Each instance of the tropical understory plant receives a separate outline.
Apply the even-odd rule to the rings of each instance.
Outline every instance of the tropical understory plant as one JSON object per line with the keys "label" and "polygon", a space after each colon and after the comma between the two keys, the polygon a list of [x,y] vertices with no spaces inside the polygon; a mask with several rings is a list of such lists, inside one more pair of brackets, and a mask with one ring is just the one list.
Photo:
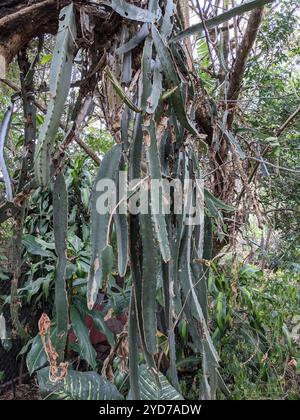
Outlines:
{"label": "tropical understory plant", "polygon": [[[230,7],[226,1],[221,12],[210,1],[190,5],[202,22],[190,26],[188,2],[157,0],[131,2],[111,1],[63,1],[43,7],[42,2],[21,7],[4,17],[0,14],[0,28],[7,28],[6,35],[0,36],[0,77],[9,88],[16,91],[3,118],[0,133],[0,166],[4,182],[3,201],[0,207],[0,222],[6,227],[12,220],[11,266],[5,274],[12,290],[2,303],[10,306],[12,334],[21,337],[29,374],[36,373],[42,399],[181,399],[187,396],[182,382],[180,365],[187,357],[197,366],[197,399],[214,399],[220,394],[228,398],[230,393],[222,376],[218,350],[227,345],[232,327],[241,314],[233,306],[233,299],[249,313],[242,331],[252,345],[258,336],[260,360],[267,352],[269,336],[252,301],[255,297],[245,284],[237,285],[219,271],[218,261],[225,246],[234,246],[241,222],[251,213],[261,229],[264,222],[260,205],[251,184],[261,166],[268,169],[277,140],[297,114],[284,126],[250,144],[251,132],[237,123],[240,109],[237,105],[248,60],[265,13],[270,13],[272,0],[253,0]],[[14,152],[7,158],[3,152],[13,123],[23,131],[17,169],[8,171]],[[26,39],[6,51],[20,15],[31,18],[33,12],[38,23],[36,27],[27,26]],[[16,55],[20,72],[20,87],[5,77],[6,68]],[[20,306],[34,304],[36,323],[30,326],[20,311]],[[242,269],[233,273],[243,282],[247,276]],[[132,201],[142,212],[129,212]],[[181,193],[174,187],[176,180],[183,186]],[[152,181],[158,181],[160,187],[154,190]],[[193,43],[201,60],[196,61]],[[100,203],[110,210],[101,213]],[[283,319],[278,328],[285,333]]]}

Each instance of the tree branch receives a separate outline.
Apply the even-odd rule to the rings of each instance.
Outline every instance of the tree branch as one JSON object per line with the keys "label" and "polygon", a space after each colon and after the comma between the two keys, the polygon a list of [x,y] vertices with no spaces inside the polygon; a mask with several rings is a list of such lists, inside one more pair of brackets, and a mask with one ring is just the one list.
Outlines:
{"label": "tree branch", "polygon": [[43,1],[24,7],[24,5],[20,7],[21,8],[13,13],[12,13],[5,16],[0,19],[0,29],[1,31],[7,29],[7,26],[10,26],[11,24],[15,24],[17,20],[22,19],[26,17],[31,16],[42,8],[51,6],[57,4],[57,0],[43,0]]}
{"label": "tree branch", "polygon": [[288,126],[296,117],[300,112],[300,105],[293,114],[288,117],[288,118],[277,131],[276,134],[277,137],[281,135],[282,133]]}
{"label": "tree branch", "polygon": [[[263,8],[259,8],[261,9],[256,9],[251,12],[245,32],[242,40],[238,48],[235,62],[232,70],[231,75],[227,97],[229,101],[231,100],[236,101],[238,98],[241,90],[242,82],[244,75],[247,62],[250,52],[255,42],[258,32],[263,16]],[[228,120],[228,125],[231,126],[233,119],[233,112],[230,113]]]}
{"label": "tree branch", "polygon": [[[76,142],[85,152],[98,166],[100,164],[100,160],[94,151],[87,145],[77,136],[74,137],[74,138]],[[11,88],[17,92],[21,90],[19,86],[13,82],[7,79],[0,79],[0,81],[1,81]],[[34,102],[35,106],[43,113],[44,113],[45,115],[47,110],[45,106],[35,99]],[[67,128],[64,124],[60,123],[60,128],[66,132]]]}
{"label": "tree branch", "polygon": [[[55,33],[57,29],[57,19],[59,11],[56,0],[44,0],[37,1],[29,6],[27,1],[22,1],[17,4],[14,1],[6,2],[6,6],[0,6],[0,78],[4,78],[9,64],[17,53],[32,39],[45,33]],[[61,8],[69,1],[61,0],[59,4]]]}

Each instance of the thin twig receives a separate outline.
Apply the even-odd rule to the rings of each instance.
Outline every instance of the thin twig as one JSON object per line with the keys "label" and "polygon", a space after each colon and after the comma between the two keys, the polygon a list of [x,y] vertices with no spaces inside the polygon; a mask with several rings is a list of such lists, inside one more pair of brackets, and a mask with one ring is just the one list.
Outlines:
{"label": "thin twig", "polygon": [[[73,138],[76,142],[85,152],[97,165],[99,165],[101,161],[94,151],[76,135]],[[0,79],[1,83],[2,82],[17,92],[21,92],[21,89],[18,85],[11,81],[7,79]],[[34,103],[37,108],[44,114],[46,114],[47,110],[45,106],[38,101],[34,99]],[[64,124],[60,123],[60,128],[66,132],[67,128]]]}
{"label": "thin twig", "polygon": [[281,170],[293,173],[300,174],[300,170],[287,168],[288,167],[284,167],[277,165],[273,164],[265,160],[263,160],[253,157],[247,157],[247,159],[253,160],[257,162],[266,164],[267,165],[275,168]]}

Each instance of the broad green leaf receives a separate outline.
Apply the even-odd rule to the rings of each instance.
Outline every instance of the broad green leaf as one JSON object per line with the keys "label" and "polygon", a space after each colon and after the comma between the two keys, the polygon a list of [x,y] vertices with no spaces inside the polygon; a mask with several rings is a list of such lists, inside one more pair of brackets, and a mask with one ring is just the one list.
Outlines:
{"label": "broad green leaf", "polygon": [[110,329],[108,327],[104,319],[104,315],[98,310],[89,310],[87,307],[86,302],[84,302],[80,299],[75,299],[74,304],[81,313],[92,318],[94,323],[99,331],[103,333],[106,337],[111,347],[115,347],[116,341],[114,335]]}
{"label": "broad green leaf", "polygon": [[47,357],[45,353],[43,345],[41,341],[40,335],[38,333],[34,339],[30,350],[26,358],[26,362],[29,373],[31,375],[38,369],[47,363]]}
{"label": "broad green leaf", "polygon": [[18,352],[17,358],[21,355],[27,354],[28,350],[31,346],[34,340],[34,338],[33,338],[28,341],[27,342],[22,348],[19,353]]}
{"label": "broad green leaf", "polygon": [[44,249],[55,250],[55,243],[53,242],[47,242],[40,237],[36,237],[36,242],[40,244]]}
{"label": "broad green leaf", "polygon": [[97,329],[105,335],[109,344],[113,347],[115,346],[116,342],[114,335],[110,329],[108,327],[101,312],[96,310],[93,310],[87,313],[87,314],[91,316],[95,325],[96,325]]}
{"label": "broad green leaf", "polygon": [[96,357],[97,353],[91,343],[89,335],[89,331],[85,324],[84,319],[81,315],[79,311],[73,306],[71,306],[70,311],[70,316],[73,330],[78,340],[78,344],[80,352],[80,357],[85,360],[86,360],[89,365],[94,369],[96,369]]}
{"label": "broad green leaf", "polygon": [[80,372],[69,369],[66,378],[56,383],[51,382],[49,379],[49,368],[45,368],[37,372],[38,381],[41,397],[45,400],[49,399],[52,400],[95,400],[99,401],[108,400],[123,400],[123,396],[119,392],[116,387],[103,377],[94,372]]}
{"label": "broad green leaf", "polygon": [[44,277],[40,277],[33,281],[28,283],[24,288],[19,289],[20,293],[22,291],[26,291],[26,300],[28,304],[30,303],[33,296],[37,294],[40,290],[42,287],[43,291],[43,294],[44,292],[47,298],[48,294],[49,288],[50,283],[53,278],[51,273],[48,274],[48,275]]}
{"label": "broad green leaf", "polygon": [[[144,365],[140,365],[139,368],[139,378],[140,396],[141,400],[151,400],[155,401],[162,400],[183,400],[182,395],[168,382],[166,378],[163,374],[159,372],[158,375],[160,384],[160,388],[156,382],[155,377],[151,371]],[[131,398],[131,392],[128,397],[129,401]]]}
{"label": "broad green leaf", "polygon": [[54,258],[54,254],[51,252],[45,249],[37,239],[35,236],[29,234],[24,236],[22,242],[27,251],[33,255],[36,255],[45,257]]}
{"label": "broad green leaf", "polygon": [[[29,374],[32,375],[35,371],[43,366],[47,363],[47,357],[39,334],[37,334],[34,338],[29,352],[28,353],[26,358],[26,362]],[[56,328],[51,329],[51,340],[54,345],[55,345],[54,341],[56,336]]]}

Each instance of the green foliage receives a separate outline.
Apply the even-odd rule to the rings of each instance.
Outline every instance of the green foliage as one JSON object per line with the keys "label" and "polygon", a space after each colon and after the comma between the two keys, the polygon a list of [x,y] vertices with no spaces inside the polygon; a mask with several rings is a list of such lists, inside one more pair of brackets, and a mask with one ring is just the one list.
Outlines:
{"label": "green foliage", "polygon": [[[238,36],[225,49],[226,26],[229,19],[270,2],[265,0],[248,1],[206,20],[206,29],[222,28],[208,32],[214,40],[196,39],[198,60],[195,64],[200,81],[188,65],[188,43],[175,42],[190,33],[197,34],[205,28],[203,22],[183,32],[172,1],[168,0],[160,10],[161,2],[150,1],[148,7],[141,8],[124,1],[112,1],[105,4],[119,15],[121,32],[112,38],[113,50],[108,46],[106,76],[102,78],[102,61],[94,68],[100,46],[85,38],[85,17],[81,16],[80,42],[76,39],[75,10],[72,4],[61,10],[58,33],[53,50],[51,38],[41,50],[40,69],[35,73],[36,97],[46,99],[48,78],[50,82],[50,99],[45,117],[38,113],[36,122],[40,129],[35,156],[35,174],[40,187],[24,203],[24,228],[19,259],[23,264],[17,297],[1,296],[1,307],[15,302],[32,306],[32,315],[38,319],[42,312],[48,312],[52,321],[51,339],[60,361],[68,360],[70,367],[76,360],[79,371],[70,368],[65,379],[55,383],[50,381],[47,355],[35,326],[25,324],[33,337],[26,343],[20,353],[25,355],[29,374],[37,373],[41,394],[44,399],[184,399],[210,399],[297,398],[297,377],[294,368],[300,360],[296,344],[299,315],[299,296],[297,281],[299,277],[299,179],[291,172],[283,171],[277,166],[299,167],[299,125],[297,120],[282,132],[278,128],[298,106],[299,76],[296,1],[283,1],[281,6],[268,9],[254,48],[250,55],[237,108],[242,115],[230,128],[226,89],[231,77],[230,61],[236,58]],[[149,214],[121,215],[117,205],[111,214],[99,215],[96,204],[104,192],[97,189],[97,181],[105,179],[116,181],[119,169],[126,172],[128,182],[138,178],[138,188],[129,192],[128,199],[138,190],[141,194],[139,204],[148,198],[148,186],[152,180],[194,179],[209,178],[201,209],[205,214],[204,223],[193,227],[186,223],[186,217],[197,196],[198,184],[180,204],[184,214],[165,215],[161,208],[164,192],[158,198],[150,191]],[[240,233],[248,239],[261,236],[260,227],[250,226],[251,218],[242,210],[239,215],[230,199],[235,198],[254,167],[251,163],[266,148],[264,156],[273,166],[260,165],[255,191],[268,221],[278,236],[270,251],[257,244],[248,264],[240,264],[236,255],[220,261],[221,255],[213,247],[217,241],[228,237],[234,245]],[[96,168],[75,143],[68,146],[69,157],[54,174],[54,184],[49,183],[55,140],[63,137],[58,128],[63,121],[69,128],[74,121],[73,134],[101,157],[100,168]],[[23,120],[23,109],[17,108],[6,147],[9,165],[16,160],[12,182],[20,178],[24,139],[18,132]],[[94,100],[81,126],[73,116],[91,86]],[[110,352],[109,360],[92,344],[93,328],[105,335]],[[194,124],[196,106],[206,108],[205,120],[213,132],[211,140],[206,128]],[[116,109],[108,109],[107,84],[116,92],[118,101]],[[0,281],[10,281],[11,277],[5,257],[1,259]],[[242,161],[243,174],[236,174],[236,162],[229,162],[232,149]],[[115,386],[96,373],[104,366],[114,378]],[[11,225],[7,222],[0,228],[4,239],[10,236]],[[1,118],[9,101],[6,93],[0,101]],[[226,204],[210,192],[213,188],[226,198]],[[119,322],[123,330],[120,335],[114,331],[114,322]],[[82,79],[74,81],[75,89],[70,90],[71,74]],[[215,186],[210,175],[221,169]],[[250,248],[243,244],[243,251],[237,248],[233,252],[241,255]],[[28,50],[33,63],[36,43]],[[170,204],[173,212],[175,203],[171,195]],[[277,271],[263,270],[264,265]],[[74,61],[75,46],[79,51]],[[127,18],[131,20],[129,35]],[[204,156],[209,147],[210,155]]]}
{"label": "green foliage", "polygon": [[0,371],[0,384],[4,382],[5,378],[5,372],[4,371]]}
{"label": "green foliage", "polygon": [[79,356],[87,362],[91,366],[94,371],[97,365],[96,362],[96,352],[90,341],[89,335],[89,331],[84,321],[84,317],[82,317],[80,313],[75,306],[71,306],[70,311],[70,317],[72,325],[74,332],[78,340],[78,350]]}
{"label": "green foliage", "polygon": [[[299,315],[299,293],[297,283],[297,277],[290,272],[279,271],[275,274],[267,271],[263,274],[256,266],[245,266],[240,268],[238,275],[228,266],[215,268],[210,280],[210,287],[213,298],[213,311],[217,328],[213,338],[221,355],[222,363],[221,371],[224,379],[231,392],[231,399],[278,399],[284,398],[289,399],[297,394],[297,381],[296,374],[291,370],[295,380],[291,381],[285,374],[289,361],[299,359],[299,348],[297,348],[297,338],[292,336],[292,331],[297,329],[297,315]],[[232,293],[232,281],[236,278],[234,286],[236,293]]]}
{"label": "green foliage", "polygon": [[[141,400],[181,400],[183,399],[176,389],[172,387],[165,377],[159,372],[159,378],[160,386],[156,385],[155,376],[151,372],[145,365],[139,365],[139,378],[141,393]],[[128,399],[131,399],[129,395]]]}
{"label": "green foliage", "polygon": [[[298,5],[298,1],[283,1],[280,8],[276,8],[272,13],[268,14],[262,25],[261,31],[258,37],[258,47],[261,53],[251,57],[247,68],[245,81],[248,91],[247,96],[251,97],[251,105],[246,112],[246,123],[251,128],[243,133],[247,138],[252,132],[259,141],[261,150],[268,146],[269,150],[266,154],[266,159],[277,165],[289,168],[299,168],[299,138],[300,134],[299,117],[294,120],[279,136],[274,135],[278,129],[299,106],[300,74],[298,66],[299,40],[299,17],[295,11]],[[280,237],[276,246],[272,246],[268,256],[264,256],[271,267],[290,267],[299,258],[299,175],[268,166],[268,173],[263,166],[259,172],[260,180],[260,197],[272,225]],[[257,80],[254,86],[252,80]]]}
{"label": "green foliage", "polygon": [[99,400],[123,400],[122,396],[114,385],[95,372],[78,372],[70,369],[65,379],[54,383],[49,380],[49,368],[44,368],[38,372],[38,381],[42,399],[47,400]]}
{"label": "green foliage", "polygon": [[[44,350],[44,347],[42,343],[40,335],[38,334],[31,340],[27,344],[21,351],[20,354],[24,354],[28,351],[28,346],[31,346],[29,351],[26,356],[26,363],[28,370],[29,374],[31,375],[38,370],[43,367],[44,367],[47,362],[47,356]],[[57,329],[53,328],[51,331],[51,340],[55,341],[57,333]]]}

